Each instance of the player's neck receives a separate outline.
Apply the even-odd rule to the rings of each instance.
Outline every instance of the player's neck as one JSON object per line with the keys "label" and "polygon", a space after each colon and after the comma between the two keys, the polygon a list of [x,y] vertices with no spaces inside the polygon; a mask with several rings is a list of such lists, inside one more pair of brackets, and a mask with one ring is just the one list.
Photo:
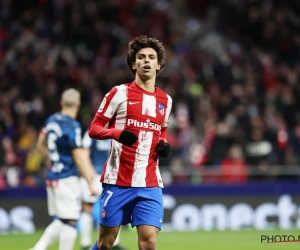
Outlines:
{"label": "player's neck", "polygon": [[65,108],[61,110],[61,112],[62,114],[70,117],[74,119],[77,117],[77,111],[73,109],[69,108]]}
{"label": "player's neck", "polygon": [[155,92],[155,78],[146,80],[145,81],[140,79],[138,75],[136,75],[136,77],[135,81],[138,86],[148,92],[152,92],[151,93]]}

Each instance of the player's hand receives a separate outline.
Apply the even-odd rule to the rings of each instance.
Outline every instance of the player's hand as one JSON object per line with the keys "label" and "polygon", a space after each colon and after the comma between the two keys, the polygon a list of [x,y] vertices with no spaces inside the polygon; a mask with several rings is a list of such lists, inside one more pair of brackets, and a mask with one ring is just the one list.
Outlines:
{"label": "player's hand", "polygon": [[87,182],[88,181],[89,188],[91,192],[91,193],[92,196],[96,196],[97,194],[97,190],[95,190],[94,184],[94,180],[96,177],[96,172],[94,168],[91,168],[89,172],[88,178]]}
{"label": "player's hand", "polygon": [[121,133],[118,141],[126,146],[131,146],[137,141],[138,137],[132,132],[127,130],[123,130]]}
{"label": "player's hand", "polygon": [[171,151],[171,148],[169,143],[163,140],[159,140],[159,142],[157,148],[157,154],[162,157],[165,158],[166,158],[170,155]]}
{"label": "player's hand", "polygon": [[92,183],[90,185],[89,183],[89,188],[92,196],[97,196],[98,194],[97,190],[95,188]]}

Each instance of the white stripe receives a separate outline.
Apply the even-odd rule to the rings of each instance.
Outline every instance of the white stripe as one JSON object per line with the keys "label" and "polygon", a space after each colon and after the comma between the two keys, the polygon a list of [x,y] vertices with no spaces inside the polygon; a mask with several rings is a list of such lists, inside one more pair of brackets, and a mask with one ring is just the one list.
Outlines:
{"label": "white stripe", "polygon": [[164,187],[162,179],[158,165],[159,163],[157,159],[156,169],[157,170],[155,170],[158,182],[159,187],[163,187],[162,188]]}
{"label": "white stripe", "polygon": [[134,166],[134,170],[132,178],[132,182],[131,186],[138,187],[146,187],[146,174],[149,158],[150,151],[152,143],[153,136],[153,132],[141,130],[139,133],[138,144],[138,146],[136,152]]}
{"label": "white stripe", "polygon": [[168,95],[167,94],[168,100],[167,108],[166,110],[165,119],[162,125],[162,127],[167,127],[168,125],[168,121],[172,106],[172,98]]}
{"label": "white stripe", "polygon": [[147,115],[152,117],[156,117],[156,100],[155,96],[151,96],[146,94],[143,94],[142,112],[143,115]]}
{"label": "white stripe", "polygon": [[[122,154],[122,144],[114,140],[112,140],[111,151],[109,157],[107,161],[107,165],[104,174],[104,183],[115,184],[116,184],[119,170],[121,154]],[[116,117],[115,128],[125,129],[126,123],[127,107],[126,102],[122,102],[117,111],[118,112]],[[123,88],[119,88],[122,86],[118,86],[118,93],[120,93],[119,97],[122,99],[127,99],[127,90]]]}
{"label": "white stripe", "polygon": [[127,87],[123,85],[119,85],[121,86],[116,86],[116,87],[118,90],[114,96],[109,103],[104,104],[108,106],[104,114],[104,116],[108,118],[112,118],[118,108],[120,104],[120,103],[124,102],[127,98]]}
{"label": "white stripe", "polygon": [[107,165],[105,169],[104,176],[104,183],[112,184],[116,184],[117,180],[120,163],[120,160],[122,148],[122,144],[114,140],[112,140],[112,148],[111,152],[107,161]]}

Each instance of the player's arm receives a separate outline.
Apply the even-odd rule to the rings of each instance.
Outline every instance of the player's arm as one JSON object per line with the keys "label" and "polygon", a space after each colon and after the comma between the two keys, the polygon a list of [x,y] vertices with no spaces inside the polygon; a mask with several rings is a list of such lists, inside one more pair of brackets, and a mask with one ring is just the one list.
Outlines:
{"label": "player's arm", "polygon": [[127,146],[131,146],[136,142],[137,138],[137,137],[133,132],[126,130],[114,128],[105,128],[106,121],[97,116],[95,116],[90,126],[89,131],[89,136],[94,139],[100,140],[113,139]]}
{"label": "player's arm", "polygon": [[110,121],[117,111],[117,107],[118,108],[123,97],[121,92],[121,94],[115,86],[107,95],[106,95],[101,103],[99,108],[89,128],[89,136],[94,139],[100,140],[113,139],[127,146],[131,146],[137,141],[137,136],[133,132],[126,130],[115,128],[105,128],[106,124]]}
{"label": "player's arm", "polygon": [[43,128],[40,133],[37,140],[36,148],[41,154],[44,160],[44,162],[48,163],[49,161],[49,157],[48,150],[46,144],[46,133],[45,128]]}
{"label": "player's arm", "polygon": [[89,156],[86,151],[82,146],[81,129],[80,125],[81,124],[77,123],[74,128],[73,128],[68,131],[68,135],[69,145],[72,157],[77,168],[81,176],[83,176],[87,181],[90,187],[92,194],[96,194],[92,187],[92,182],[95,175],[95,171],[91,163],[90,162]]}
{"label": "player's arm", "polygon": [[75,163],[80,173],[80,175],[84,177],[91,186],[93,179],[95,175],[95,171],[92,164],[91,163],[89,155],[89,151],[87,149],[83,148],[79,147],[81,148],[74,148],[71,152]]}

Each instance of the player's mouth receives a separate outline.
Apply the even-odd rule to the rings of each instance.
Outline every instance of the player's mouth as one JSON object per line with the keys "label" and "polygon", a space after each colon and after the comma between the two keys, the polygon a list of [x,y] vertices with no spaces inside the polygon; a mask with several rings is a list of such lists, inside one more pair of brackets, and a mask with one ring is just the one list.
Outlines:
{"label": "player's mouth", "polygon": [[152,68],[148,65],[146,65],[143,67],[144,71],[149,72],[151,69]]}

